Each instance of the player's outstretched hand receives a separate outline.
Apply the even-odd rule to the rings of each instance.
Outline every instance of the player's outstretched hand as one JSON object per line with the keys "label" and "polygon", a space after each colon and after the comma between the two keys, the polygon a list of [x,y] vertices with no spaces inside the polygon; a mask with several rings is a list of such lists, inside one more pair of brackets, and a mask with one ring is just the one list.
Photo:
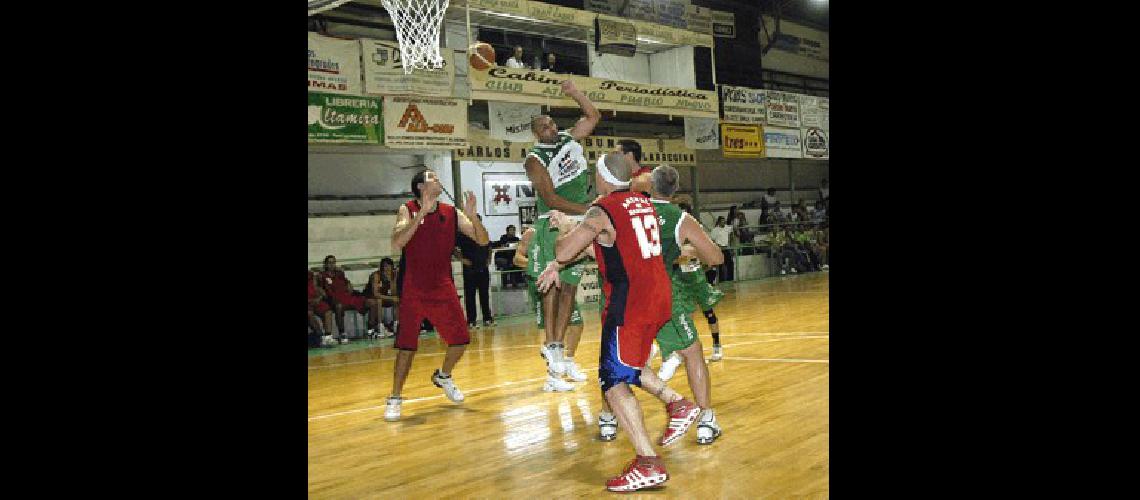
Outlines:
{"label": "player's outstretched hand", "polygon": [[561,89],[564,94],[569,94],[579,91],[574,84],[571,79],[565,79],[561,85]]}
{"label": "player's outstretched hand", "polygon": [[463,211],[464,210],[469,215],[476,214],[476,197],[473,191],[469,190],[465,192]]}
{"label": "player's outstretched hand", "polygon": [[549,214],[550,228],[560,228],[566,221],[566,214],[558,210],[551,210],[547,213]]}
{"label": "player's outstretched hand", "polygon": [[538,290],[542,293],[546,293],[551,287],[560,288],[561,281],[560,283],[559,275],[560,267],[556,261],[551,261],[537,279],[536,283]]}

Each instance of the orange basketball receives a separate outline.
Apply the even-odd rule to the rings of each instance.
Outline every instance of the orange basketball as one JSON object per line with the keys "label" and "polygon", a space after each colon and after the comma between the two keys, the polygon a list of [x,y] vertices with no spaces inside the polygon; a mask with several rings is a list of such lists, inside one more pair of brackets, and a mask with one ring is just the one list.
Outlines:
{"label": "orange basketball", "polygon": [[469,47],[468,51],[469,55],[469,63],[471,68],[480,71],[486,70],[495,65],[495,52],[492,46],[484,42],[479,42]]}

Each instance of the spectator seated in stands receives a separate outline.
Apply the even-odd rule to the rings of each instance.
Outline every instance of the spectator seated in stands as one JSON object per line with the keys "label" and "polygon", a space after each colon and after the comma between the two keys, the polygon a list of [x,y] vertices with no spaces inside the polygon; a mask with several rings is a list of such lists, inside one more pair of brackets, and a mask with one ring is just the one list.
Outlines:
{"label": "spectator seated in stands", "polygon": [[492,244],[492,248],[509,248],[509,250],[498,251],[494,255],[494,261],[497,269],[501,271],[515,271],[502,274],[502,284],[504,288],[517,287],[525,287],[525,278],[521,269],[513,264],[513,258],[515,251],[510,245],[519,243],[520,239],[515,233],[517,228],[513,225],[509,225],[506,229],[506,233],[496,242]]}
{"label": "spectator seated in stands", "polygon": [[524,60],[523,55],[524,50],[522,46],[515,46],[513,51],[513,55],[506,61],[506,67],[510,68],[523,69],[527,66],[522,62]]}
{"label": "spectator seated in stands", "polygon": [[546,71],[558,73],[561,69],[556,69],[556,55],[553,53],[548,53],[545,63],[541,69],[541,71]]}
{"label": "spectator seated in stands", "polygon": [[[369,318],[369,335],[374,338],[386,338],[395,336],[397,318],[396,314],[398,299],[395,288],[396,279],[394,262],[391,258],[385,257],[380,262],[378,269],[369,276],[369,282],[365,289],[364,293],[370,311],[379,311],[379,314],[372,314]],[[381,325],[384,330],[380,329]]]}
{"label": "spectator seated in stands", "polygon": [[747,228],[747,222],[746,215],[742,212],[738,213],[736,228],[734,228],[734,234],[737,246],[745,246],[741,250],[741,255],[752,255],[756,252],[751,246],[754,242],[755,236],[751,229]]}
{"label": "spectator seated in stands", "polygon": [[811,217],[808,211],[804,200],[801,198],[797,204],[793,209],[797,216],[797,222],[806,222],[811,220]]}
{"label": "spectator seated in stands", "polygon": [[813,223],[818,224],[825,222],[827,216],[826,209],[822,200],[817,200],[814,211],[811,219]]}
{"label": "spectator seated in stands", "polygon": [[336,313],[336,323],[338,328],[339,340],[341,344],[347,344],[348,340],[345,334],[344,319],[345,311],[354,310],[362,314],[368,311],[366,300],[364,296],[354,291],[351,284],[345,275],[344,271],[336,267],[336,259],[332,254],[324,259],[324,269],[320,279],[327,295],[330,299]]}
{"label": "spectator seated in stands", "polygon": [[808,270],[815,271],[820,271],[820,267],[819,258],[815,251],[815,235],[808,224],[802,224],[797,226],[795,236],[799,251],[803,253],[807,259],[809,265]]}
{"label": "spectator seated in stands", "polygon": [[326,334],[326,326],[333,324],[332,309],[325,301],[325,296],[322,287],[318,286],[317,277],[312,271],[308,269],[308,322],[312,332],[309,337],[309,347],[318,347],[332,345],[334,342],[332,336]]}
{"label": "spectator seated in stands", "polygon": [[785,236],[788,243],[786,246],[794,255],[793,272],[801,273],[809,271],[811,267],[810,258],[800,243],[798,235],[798,225],[791,223],[785,226]]}
{"label": "spectator seated in stands", "polygon": [[794,252],[790,251],[787,247],[787,239],[784,232],[778,223],[773,223],[768,234],[769,250],[769,255],[775,259],[780,270],[781,275],[787,274],[790,264],[795,258]]}
{"label": "spectator seated in stands", "polygon": [[776,201],[772,206],[771,212],[769,216],[769,223],[774,224],[782,224],[787,222],[787,217],[782,211],[780,202]]}

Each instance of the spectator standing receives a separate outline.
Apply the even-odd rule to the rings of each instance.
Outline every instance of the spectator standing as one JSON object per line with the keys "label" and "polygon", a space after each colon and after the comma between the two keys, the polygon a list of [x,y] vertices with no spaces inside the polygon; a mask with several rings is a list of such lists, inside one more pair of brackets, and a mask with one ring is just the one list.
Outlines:
{"label": "spectator standing", "polygon": [[737,245],[742,246],[747,246],[747,248],[741,248],[741,255],[750,255],[754,254],[754,250],[751,246],[754,242],[755,235],[747,225],[746,215],[742,212],[738,214],[737,222],[734,233],[737,241]]}
{"label": "spectator standing", "polygon": [[717,277],[721,281],[731,281],[733,278],[733,267],[732,256],[730,248],[730,238],[732,234],[732,229],[726,226],[726,220],[724,216],[719,216],[716,221],[715,227],[710,230],[710,237],[717,245],[721,247],[724,257],[724,261],[718,268],[718,276],[709,279],[710,282],[716,281]]}
{"label": "spectator standing", "polygon": [[[473,328],[477,326],[475,301],[477,292],[481,307],[484,327],[494,326],[489,301],[489,271],[488,267],[490,256],[488,245],[480,245],[474,240],[460,233],[457,237],[457,242],[460,260],[463,264],[464,296],[468,328]],[[481,215],[476,216],[481,222]]]}
{"label": "spectator standing", "polygon": [[815,230],[815,251],[819,256],[819,260],[821,264],[821,269],[825,270],[829,270],[829,248],[828,235],[825,228],[821,223]]}

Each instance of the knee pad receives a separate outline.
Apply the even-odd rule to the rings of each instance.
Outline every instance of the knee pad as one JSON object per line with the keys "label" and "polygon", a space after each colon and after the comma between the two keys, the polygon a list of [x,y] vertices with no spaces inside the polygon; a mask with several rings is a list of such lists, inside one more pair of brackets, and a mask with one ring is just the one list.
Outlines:
{"label": "knee pad", "polygon": [[712,309],[703,312],[704,315],[709,325],[717,324],[717,317],[714,310]]}

